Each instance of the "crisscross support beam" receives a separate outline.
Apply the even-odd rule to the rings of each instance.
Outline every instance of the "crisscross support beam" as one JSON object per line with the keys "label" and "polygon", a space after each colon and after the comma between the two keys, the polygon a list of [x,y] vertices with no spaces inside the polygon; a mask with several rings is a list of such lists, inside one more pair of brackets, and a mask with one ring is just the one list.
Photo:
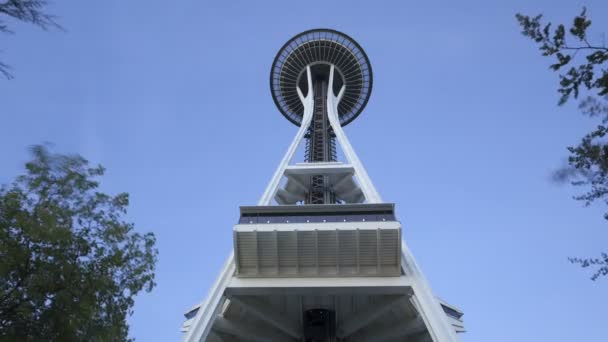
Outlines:
{"label": "crisscross support beam", "polygon": [[[343,85],[337,97],[333,92],[333,86],[335,70],[333,63],[330,67],[329,81],[327,89],[327,112],[330,125],[334,132],[347,160],[353,167],[355,171],[355,175],[359,181],[364,196],[367,203],[381,203],[382,201],[363,165],[351,145],[342,128],[338,114],[338,107],[344,96],[346,87]],[[293,158],[297,149],[310,127],[313,117],[315,101],[312,89],[312,78],[311,67],[309,64],[306,68],[308,87],[308,91],[305,97],[299,87],[297,89],[298,96],[304,107],[303,118],[299,129],[293,140],[270,181],[258,203],[259,206],[271,205],[273,199],[278,191],[282,177]]]}

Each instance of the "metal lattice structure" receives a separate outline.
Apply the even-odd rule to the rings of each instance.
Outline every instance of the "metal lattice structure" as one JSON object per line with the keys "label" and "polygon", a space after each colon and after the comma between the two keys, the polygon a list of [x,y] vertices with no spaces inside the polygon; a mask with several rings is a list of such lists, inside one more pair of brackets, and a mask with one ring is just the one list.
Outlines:
{"label": "metal lattice structure", "polygon": [[[314,80],[314,109],[312,121],[306,139],[306,161],[310,163],[319,162],[332,162],[336,161],[336,152],[335,137],[328,119],[326,106],[328,90],[328,85],[326,80],[322,78]],[[310,204],[331,204],[336,202],[336,198],[335,193],[329,185],[327,176],[319,175],[313,175],[310,179],[310,186],[305,203]]]}
{"label": "metal lattice structure", "polygon": [[[299,128],[257,205],[241,207],[239,220],[233,229],[233,250],[206,299],[186,312],[186,321],[181,328],[186,342],[247,342],[251,341],[330,342],[460,342],[457,334],[464,331],[460,310],[436,298],[402,237],[402,226],[396,217],[393,204],[383,202],[342,128],[359,115],[369,99],[372,85],[371,65],[362,48],[350,37],[334,30],[318,29],[297,34],[280,49],[271,70],[271,90],[273,98],[282,114]],[[306,140],[304,162],[291,164],[302,140]],[[341,147],[345,161],[338,161],[336,153],[337,146]]]}

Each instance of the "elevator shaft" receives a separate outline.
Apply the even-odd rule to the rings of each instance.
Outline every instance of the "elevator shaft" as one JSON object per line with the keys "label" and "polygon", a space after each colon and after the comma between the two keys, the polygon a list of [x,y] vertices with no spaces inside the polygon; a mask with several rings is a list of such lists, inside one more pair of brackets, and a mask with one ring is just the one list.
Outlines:
{"label": "elevator shaft", "polygon": [[[328,84],[326,80],[322,79],[317,79],[313,81],[314,108],[312,121],[307,135],[306,148],[306,161],[310,163],[321,162],[329,162],[336,161],[336,152],[335,135],[328,120],[327,106]],[[335,192],[330,188],[329,183],[328,176],[320,175],[313,175],[310,179],[310,184],[306,198],[305,204],[332,204],[336,203],[336,199]]]}

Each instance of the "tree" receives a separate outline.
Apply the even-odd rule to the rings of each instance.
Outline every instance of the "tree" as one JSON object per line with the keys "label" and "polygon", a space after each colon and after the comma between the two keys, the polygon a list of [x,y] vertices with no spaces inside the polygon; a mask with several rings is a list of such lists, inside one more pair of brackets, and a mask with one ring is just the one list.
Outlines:
{"label": "tree", "polygon": [[[568,166],[556,173],[557,179],[570,181],[572,185],[584,188],[585,192],[573,198],[584,202],[587,206],[596,201],[608,204],[608,52],[608,48],[603,44],[595,44],[590,41],[588,32],[592,22],[588,17],[586,7],[576,16],[568,30],[561,23],[552,29],[552,23],[542,23],[542,14],[532,17],[520,14],[516,15],[524,36],[528,37],[538,44],[541,54],[554,60],[549,68],[560,73],[558,91],[560,95],[559,106],[584,94],[584,99],[579,103],[579,107],[584,115],[599,119],[600,123],[595,129],[584,136],[578,145],[569,147]],[[570,261],[585,267],[594,266],[596,270],[592,276],[593,280],[608,274],[608,255],[603,253],[600,258],[570,258]],[[608,211],[603,216],[608,220]]]}
{"label": "tree", "polygon": [[[9,27],[7,23],[6,18],[33,24],[46,30],[50,28],[61,28],[56,22],[54,16],[45,13],[45,9],[48,4],[48,0],[7,0],[0,3],[0,33],[6,33],[10,34],[15,33]],[[7,79],[13,78],[9,65],[0,61],[0,73],[4,75]]]}
{"label": "tree", "polygon": [[129,201],[129,194],[121,193],[113,196],[100,192],[98,178],[104,174],[104,168],[100,166],[90,167],[88,161],[81,157],[53,154],[44,146],[34,146],[31,150],[33,159],[26,163],[26,173],[17,177],[14,183],[0,187],[0,340],[21,341],[122,341],[128,339],[127,315],[131,315],[135,296],[142,290],[149,292],[155,286],[154,271],[157,258],[154,234],[141,234],[134,231],[134,224],[123,220]]}

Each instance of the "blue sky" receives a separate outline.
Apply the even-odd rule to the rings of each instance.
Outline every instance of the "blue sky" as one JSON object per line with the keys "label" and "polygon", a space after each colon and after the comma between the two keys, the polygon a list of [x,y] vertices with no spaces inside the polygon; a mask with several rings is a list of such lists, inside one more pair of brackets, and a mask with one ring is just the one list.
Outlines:
{"label": "blue sky", "polygon": [[302,30],[319,27],[335,28],[354,37],[368,53],[374,69],[374,87],[370,102],[360,117],[345,129],[384,200],[396,203],[407,241],[437,295],[464,310],[468,331],[462,342],[543,341],[606,341],[606,305],[608,301],[608,278],[592,283],[588,273],[566,262],[568,256],[594,256],[608,249],[608,228],[600,206],[585,208],[571,198],[578,190],[551,182],[551,173],[563,164],[568,147],[597,123],[580,115],[575,104],[557,108],[557,75],[548,70],[549,61],[541,57],[532,42],[521,36],[513,14],[542,12],[553,21],[569,21],[585,4],[594,23],[592,38],[599,41],[608,30],[608,4],[604,1],[396,1],[392,2],[354,1],[79,1],[57,1],[51,8],[67,31],[45,31],[17,24],[13,36],[2,36],[0,59],[14,66],[15,80],[0,80],[0,183],[6,183],[23,170],[29,145],[50,141],[58,152],[78,153],[108,168],[102,187],[109,192],[127,191],[132,195],[129,217],[140,231],[154,231],[160,251],[155,291],[137,297],[130,333],[139,341],[169,341],[179,339],[184,310],[203,299],[232,246],[231,231],[241,205],[255,204],[296,130],[275,108],[268,87],[268,74],[274,55],[284,42]]}

